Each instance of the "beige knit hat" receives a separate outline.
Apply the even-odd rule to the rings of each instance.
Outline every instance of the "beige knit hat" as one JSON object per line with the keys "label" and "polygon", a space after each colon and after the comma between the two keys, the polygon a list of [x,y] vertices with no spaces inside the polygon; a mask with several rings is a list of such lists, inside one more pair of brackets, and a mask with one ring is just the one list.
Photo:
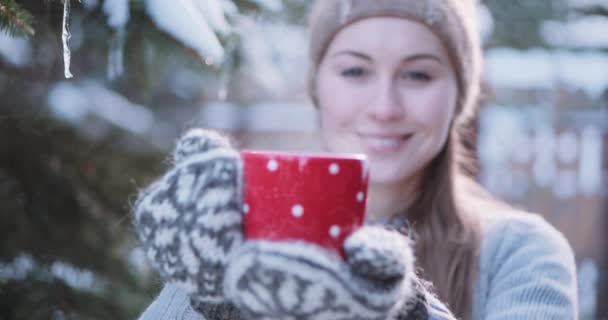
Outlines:
{"label": "beige knit hat", "polygon": [[356,21],[366,18],[377,16],[386,16],[404,18],[414,20],[426,25],[441,39],[451,58],[456,70],[456,76],[460,93],[457,111],[469,115],[473,112],[479,95],[482,69],[482,51],[477,27],[476,0],[316,0],[313,6],[310,17],[309,78],[309,91],[314,103],[317,104],[315,93],[315,85],[317,69],[331,40],[340,29]]}

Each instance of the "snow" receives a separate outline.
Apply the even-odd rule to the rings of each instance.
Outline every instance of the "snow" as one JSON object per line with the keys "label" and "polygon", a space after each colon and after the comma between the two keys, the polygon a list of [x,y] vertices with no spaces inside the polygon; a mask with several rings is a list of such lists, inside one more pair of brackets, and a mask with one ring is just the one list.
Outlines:
{"label": "snow", "polygon": [[133,104],[124,97],[115,92],[108,89],[96,82],[85,81],[78,84],[66,82],[60,82],[51,89],[47,98],[48,103],[51,110],[56,117],[75,124],[83,124],[85,119],[90,115],[94,115],[118,127],[136,134],[142,134],[149,130],[154,123],[154,119],[152,113],[147,108]]}
{"label": "snow", "polygon": [[30,43],[26,38],[14,37],[10,36],[4,32],[0,32],[0,56],[6,60],[9,64],[20,67],[28,65],[31,61],[32,56]]}
{"label": "snow", "polygon": [[542,24],[540,31],[546,42],[554,46],[576,48],[599,48],[608,47],[608,18],[599,17],[588,17],[578,20],[569,22],[547,21]]}
{"label": "snow", "polygon": [[103,10],[107,17],[107,24],[111,27],[116,30],[120,30],[124,29],[129,20],[130,17],[129,0],[105,0],[103,6]]}
{"label": "snow", "polygon": [[48,102],[54,114],[59,118],[72,123],[79,123],[84,120],[89,113],[88,101],[86,96],[72,84],[66,83],[60,83],[53,88],[49,93],[48,98]]}
{"label": "snow", "polygon": [[578,158],[579,150],[579,143],[577,135],[573,130],[566,130],[560,134],[557,138],[557,142],[556,155],[558,160],[563,164],[571,164],[575,163]]}
{"label": "snow", "polygon": [[223,8],[220,0],[206,0],[202,1],[194,1],[194,3],[203,14],[205,17],[210,27],[214,30],[222,34],[227,34],[231,31],[231,27],[228,23],[225,17]]}
{"label": "snow", "polygon": [[100,277],[90,270],[80,268],[66,262],[58,261],[53,262],[49,267],[35,260],[31,255],[23,253],[16,257],[9,263],[0,263],[0,279],[21,280],[31,275],[35,272],[37,275],[47,279],[57,278],[63,281],[72,288],[93,292],[99,292],[105,288],[106,280]]}
{"label": "snow", "polygon": [[511,157],[511,150],[519,149],[518,141],[522,140],[521,136],[527,134],[524,125],[521,121],[520,114],[511,110],[496,108],[486,108],[481,116],[480,127],[480,132],[478,152],[480,160],[487,164],[496,165],[501,165]]}
{"label": "snow", "polygon": [[561,83],[566,84],[574,88],[581,89],[587,93],[590,97],[599,97],[608,87],[608,55],[601,53],[588,52],[584,53],[576,53],[564,51],[558,51],[554,57],[556,64],[556,74],[558,79]]}
{"label": "snow", "polygon": [[249,0],[252,2],[256,4],[262,8],[270,11],[277,12],[281,11],[283,8],[283,6],[280,0]]}
{"label": "snow", "polygon": [[200,56],[202,60],[209,64],[213,64],[220,63],[223,58],[224,50],[219,40],[208,23],[205,17],[197,7],[194,2],[196,0],[175,0],[171,1],[163,0],[146,0],[146,11],[158,28],[172,36],[194,50]]}
{"label": "snow", "polygon": [[136,247],[131,250],[131,251],[127,258],[131,266],[135,267],[137,271],[141,272],[142,273],[146,273],[150,271],[150,267],[146,258],[144,250],[140,247]]}
{"label": "snow", "polygon": [[493,87],[500,88],[525,89],[553,89],[557,84],[565,85],[574,89],[581,89],[591,97],[598,98],[608,86],[608,55],[600,52],[572,52],[561,50],[532,49],[524,51],[508,48],[496,48],[488,51],[486,55],[486,67],[485,74],[486,78]]}
{"label": "snow", "polygon": [[490,190],[502,196],[522,198],[531,186],[550,190],[557,199],[566,200],[578,195],[595,196],[602,192],[603,134],[602,129],[605,113],[601,111],[576,112],[579,116],[576,121],[565,121],[572,118],[569,114],[558,117],[549,109],[531,106],[521,108],[496,106],[484,107],[480,115],[478,153],[481,164],[481,181]]}
{"label": "snow", "polygon": [[12,262],[8,263],[0,263],[0,279],[6,279],[23,280],[37,267],[36,263],[30,255],[22,253],[18,256],[14,258]]}
{"label": "snow", "polygon": [[94,273],[88,270],[78,268],[68,263],[64,262],[57,261],[52,263],[50,267],[50,272],[56,277],[66,282],[70,287],[83,290],[92,291],[97,291],[100,289],[99,284],[102,280],[97,278]]}
{"label": "snow", "polygon": [[571,7],[576,8],[583,7],[587,7],[595,5],[608,6],[608,0],[567,0],[567,4]]}
{"label": "snow", "polygon": [[579,303],[579,307],[581,319],[595,319],[596,308],[598,303],[598,289],[600,277],[600,271],[596,262],[589,258],[585,258],[580,264],[577,269],[577,280]]}
{"label": "snow", "polygon": [[231,0],[221,0],[220,5],[224,13],[227,17],[235,17],[239,15],[239,10],[235,3]]}
{"label": "snow", "polygon": [[[244,56],[244,60],[246,64],[244,71],[254,78],[257,85],[259,85],[265,92],[272,93],[282,92],[288,84],[282,73],[278,64],[273,60],[273,56],[279,57],[282,54],[276,52],[268,36],[259,25],[252,20],[250,20],[241,25],[240,29],[245,31],[242,34],[243,43],[242,44]],[[286,43],[283,48],[289,47],[289,43]]]}
{"label": "snow", "polygon": [[240,33],[243,40],[242,49],[246,65],[245,72],[253,77],[258,85],[270,95],[278,96],[286,92],[290,89],[303,87],[307,68],[307,38],[305,29],[281,23],[263,23],[257,22],[252,19],[243,19],[239,27]]}
{"label": "snow", "polygon": [[559,170],[554,178],[554,182],[552,185],[552,189],[554,196],[558,199],[563,200],[567,200],[571,199],[577,195],[577,171],[572,169],[563,169]]}
{"label": "snow", "polygon": [[519,51],[509,48],[498,48],[490,50],[486,53],[485,75],[487,80],[495,87],[502,87],[522,89],[533,88],[543,88],[548,89],[553,86],[554,78],[554,67],[547,51],[540,49],[535,49],[527,51]]}
{"label": "snow", "polygon": [[201,85],[204,81],[201,74],[200,70],[194,70],[190,68],[186,67],[179,67],[174,69],[175,71],[171,74],[167,75],[171,78],[169,79],[168,86],[173,94],[183,99],[191,99],[201,93]]}
{"label": "snow", "polygon": [[581,190],[584,195],[591,196],[601,191],[602,184],[602,179],[603,145],[603,141],[602,133],[599,128],[591,125],[587,125],[582,130],[581,146],[579,168],[579,185]]}

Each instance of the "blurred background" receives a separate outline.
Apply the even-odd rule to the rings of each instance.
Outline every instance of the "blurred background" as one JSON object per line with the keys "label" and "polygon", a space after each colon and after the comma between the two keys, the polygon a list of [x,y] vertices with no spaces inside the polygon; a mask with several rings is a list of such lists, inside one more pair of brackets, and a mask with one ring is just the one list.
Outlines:
{"label": "blurred background", "polygon": [[[306,95],[306,18],[309,0],[0,0],[0,319],[135,319],[162,286],[159,277],[149,268],[135,238],[129,212],[136,193],[167,168],[166,157],[182,130],[197,125],[228,132],[241,148],[318,151],[317,116]],[[486,52],[486,94],[477,126],[478,179],[495,194],[513,204],[541,214],[568,237],[577,257],[581,319],[608,319],[608,287],[608,207],[607,176],[608,135],[608,0],[486,0],[479,3],[480,30]]]}

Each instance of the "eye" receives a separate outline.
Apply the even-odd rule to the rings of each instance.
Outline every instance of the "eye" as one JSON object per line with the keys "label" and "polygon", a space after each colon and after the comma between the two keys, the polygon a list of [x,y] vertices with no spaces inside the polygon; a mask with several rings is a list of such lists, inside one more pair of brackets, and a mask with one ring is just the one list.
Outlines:
{"label": "eye", "polygon": [[342,71],[341,74],[342,76],[347,77],[360,77],[366,74],[366,71],[363,69],[365,68],[357,67],[351,67],[353,68],[348,68]]}
{"label": "eye", "polygon": [[408,71],[410,72],[405,72],[402,74],[402,78],[416,81],[427,82],[431,80],[432,80],[432,78],[429,74],[425,72],[415,71]]}

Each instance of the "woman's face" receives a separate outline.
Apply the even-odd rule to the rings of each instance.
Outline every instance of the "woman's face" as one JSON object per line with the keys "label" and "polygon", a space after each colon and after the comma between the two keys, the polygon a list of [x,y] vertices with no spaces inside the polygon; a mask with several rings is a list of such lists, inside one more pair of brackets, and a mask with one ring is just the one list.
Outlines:
{"label": "woman's face", "polygon": [[417,176],[442,148],[446,141],[455,110],[458,92],[454,69],[451,64],[448,55],[439,38],[423,24],[400,18],[376,17],[358,21],[340,30],[330,44],[320,64],[315,88],[321,115],[323,141],[329,152],[366,153],[371,165],[371,182],[377,184],[392,184],[406,182]]}

